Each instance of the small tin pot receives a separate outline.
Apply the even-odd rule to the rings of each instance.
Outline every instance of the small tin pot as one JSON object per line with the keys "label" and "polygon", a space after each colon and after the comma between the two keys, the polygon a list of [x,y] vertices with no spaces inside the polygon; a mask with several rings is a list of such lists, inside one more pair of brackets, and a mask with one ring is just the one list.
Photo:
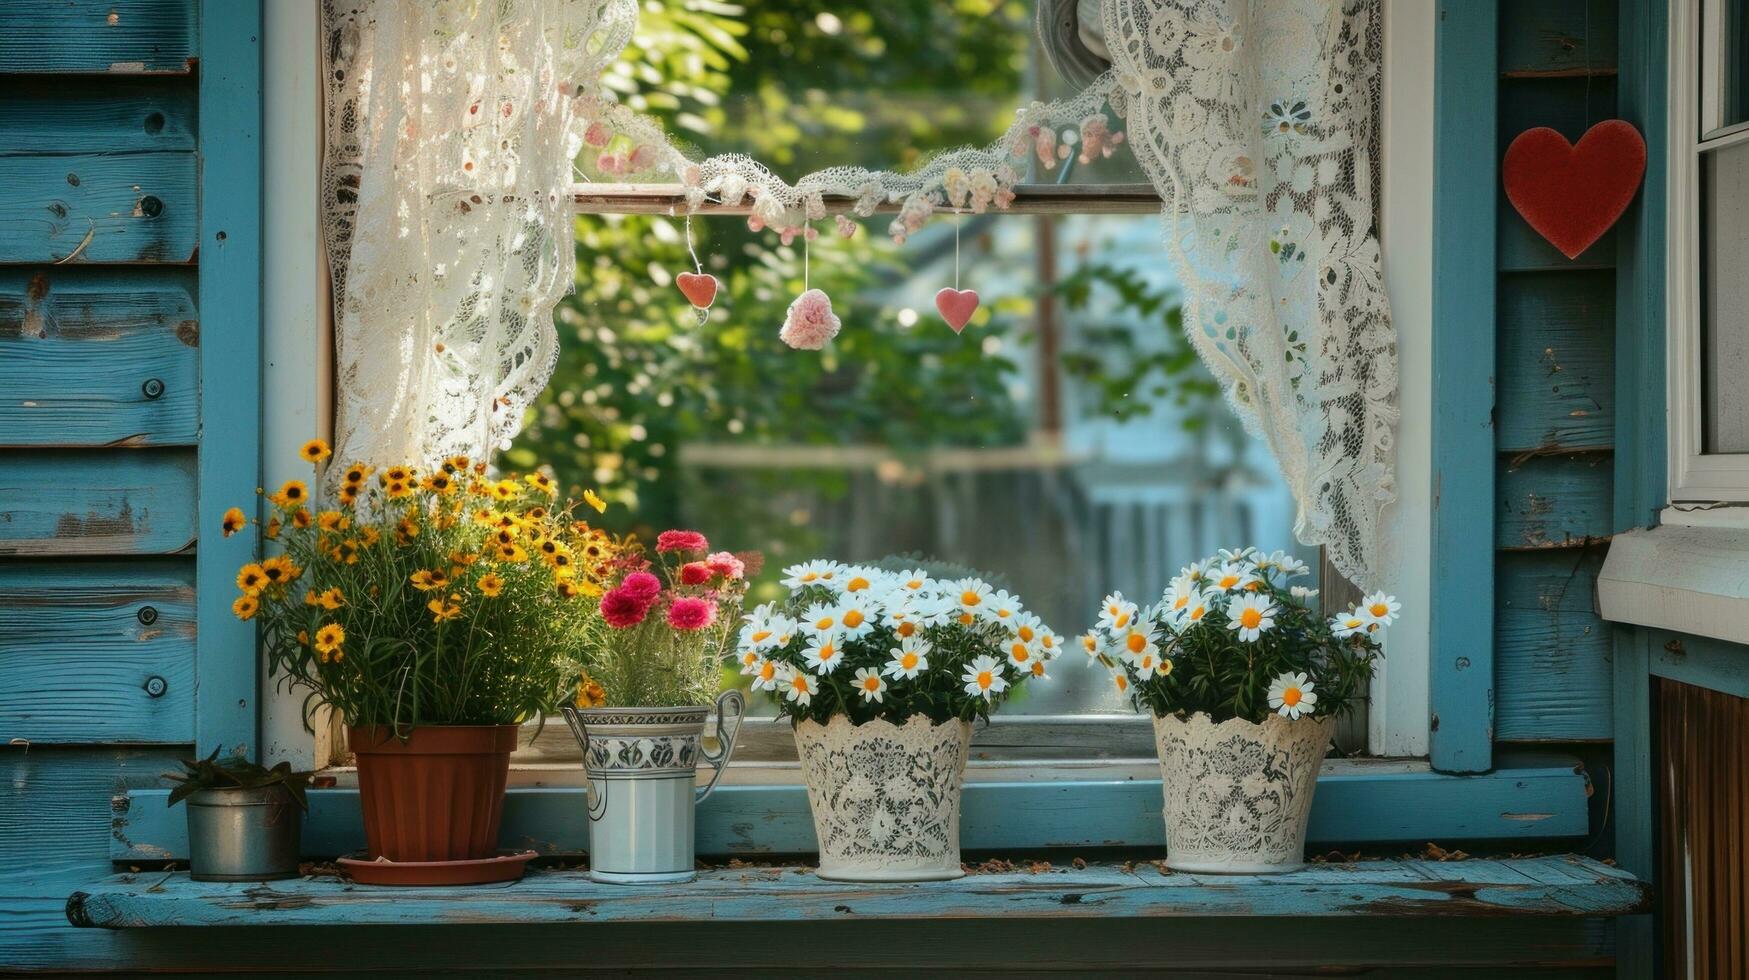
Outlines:
{"label": "small tin pot", "polygon": [[257,881],[289,878],[298,876],[303,811],[294,798],[282,787],[276,785],[262,788],[225,788],[200,790],[186,798],[191,879],[202,881]]}

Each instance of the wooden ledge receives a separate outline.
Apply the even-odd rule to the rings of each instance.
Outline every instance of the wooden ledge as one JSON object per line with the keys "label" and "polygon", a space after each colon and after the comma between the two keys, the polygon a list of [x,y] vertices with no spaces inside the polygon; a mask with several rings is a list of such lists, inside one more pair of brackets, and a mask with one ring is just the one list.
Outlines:
{"label": "wooden ledge", "polygon": [[75,926],[109,928],[233,926],[544,924],[603,922],[703,922],[1200,917],[1485,916],[1605,917],[1646,911],[1648,887],[1626,872],[1577,855],[1441,862],[1387,860],[1315,865],[1295,873],[1267,876],[1163,873],[1150,863],[1132,867],[1107,864],[1035,873],[975,874],[953,882],[863,885],[826,882],[793,866],[702,871],[696,882],[668,886],[634,887],[594,884],[581,871],[536,871],[517,883],[466,888],[381,888],[325,877],[256,884],[192,882],[184,872],[142,872],[113,876],[69,896],[66,915]]}

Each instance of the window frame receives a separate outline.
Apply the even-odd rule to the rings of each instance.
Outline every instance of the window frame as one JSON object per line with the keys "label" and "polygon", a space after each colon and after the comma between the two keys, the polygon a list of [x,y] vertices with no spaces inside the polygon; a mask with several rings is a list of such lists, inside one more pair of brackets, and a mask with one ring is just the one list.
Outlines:
{"label": "window frame", "polygon": [[[1722,67],[1717,51],[1724,38],[1718,28],[1724,0],[1672,0],[1670,9],[1669,108],[1666,141],[1669,165],[1667,200],[1667,344],[1668,498],[1672,504],[1749,503],[1749,453],[1705,453],[1703,438],[1703,313],[1701,295],[1702,231],[1701,168],[1703,154],[1749,142],[1749,121],[1725,127],[1719,124]],[[1707,30],[1720,34],[1708,43]]]}

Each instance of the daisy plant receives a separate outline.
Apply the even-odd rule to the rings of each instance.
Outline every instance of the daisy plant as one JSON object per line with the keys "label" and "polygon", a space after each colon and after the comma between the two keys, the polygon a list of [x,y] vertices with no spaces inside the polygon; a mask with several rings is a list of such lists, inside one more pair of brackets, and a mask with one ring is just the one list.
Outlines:
{"label": "daisy plant", "polygon": [[606,590],[600,597],[599,612],[608,629],[592,635],[582,654],[584,672],[576,699],[577,706],[676,707],[707,704],[719,690],[723,660],[732,645],[750,575],[758,574],[761,557],[754,553],[711,552],[706,537],[695,530],[668,530],[657,536],[653,561],[632,541],[608,564]]}
{"label": "daisy plant", "polygon": [[[306,481],[290,480],[269,495],[271,514],[261,531],[269,556],[239,569],[234,615],[259,623],[271,670],[285,683],[310,691],[308,700],[332,706],[353,726],[387,726],[402,734],[418,725],[494,725],[519,723],[568,699],[577,682],[575,655],[604,627],[596,600],[623,545],[577,517],[572,505],[555,500],[555,484],[544,474],[492,476],[486,463],[455,456],[429,471],[406,464],[379,469],[356,463],[331,476],[332,506],[319,504]],[[320,472],[332,455],[326,443],[313,439],[301,456]],[[239,533],[250,523],[240,508],[223,516],[223,536]]]}
{"label": "daisy plant", "polygon": [[1046,678],[1049,663],[1062,651],[1062,640],[1013,596],[976,577],[937,580],[920,568],[893,570],[821,560],[786,567],[783,583],[791,590],[785,601],[758,606],[746,618],[737,637],[737,661],[755,690],[773,692],[782,716],[824,723],[834,715],[847,715],[856,725],[878,718],[901,724],[918,714],[937,722],[985,718],[1027,680]]}
{"label": "daisy plant", "polygon": [[1377,592],[1342,614],[1328,619],[1316,607],[1317,590],[1290,582],[1310,572],[1305,564],[1280,551],[1265,555],[1255,548],[1227,551],[1185,567],[1154,606],[1143,608],[1116,592],[1103,599],[1098,624],[1077,640],[1089,659],[1110,671],[1113,685],[1136,706],[1161,717],[1205,712],[1216,722],[1237,718],[1256,723],[1274,713],[1292,719],[1340,715],[1364,697],[1377,659],[1381,656],[1381,630],[1392,623],[1401,609],[1394,597]]}

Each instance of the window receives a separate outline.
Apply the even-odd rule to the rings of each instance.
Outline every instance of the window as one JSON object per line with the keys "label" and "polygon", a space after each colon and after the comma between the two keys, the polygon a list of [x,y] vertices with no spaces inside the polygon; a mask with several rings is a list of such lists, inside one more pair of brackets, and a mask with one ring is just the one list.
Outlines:
{"label": "window", "polygon": [[1749,13],[1743,0],[1699,0],[1673,6],[1670,132],[1670,406],[1671,500],[1704,502],[1749,500],[1749,398],[1739,382],[1749,368],[1749,282],[1741,273],[1749,259],[1749,68]]}

